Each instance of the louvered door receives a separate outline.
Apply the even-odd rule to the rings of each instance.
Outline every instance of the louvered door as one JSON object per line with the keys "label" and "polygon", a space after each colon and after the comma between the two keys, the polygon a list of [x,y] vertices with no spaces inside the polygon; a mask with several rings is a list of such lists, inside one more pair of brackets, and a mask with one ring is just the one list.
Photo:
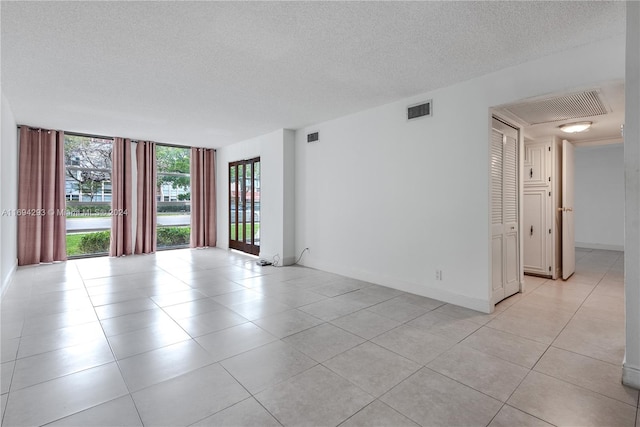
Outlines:
{"label": "louvered door", "polygon": [[491,182],[492,276],[493,303],[496,303],[509,296],[519,291],[519,238],[518,161],[518,134],[517,130],[493,118],[491,140]]}

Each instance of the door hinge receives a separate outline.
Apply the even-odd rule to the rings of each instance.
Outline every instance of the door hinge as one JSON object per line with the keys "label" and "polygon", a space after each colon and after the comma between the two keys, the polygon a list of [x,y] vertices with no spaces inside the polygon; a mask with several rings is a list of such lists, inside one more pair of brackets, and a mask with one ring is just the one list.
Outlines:
{"label": "door hinge", "polygon": [[551,177],[550,178],[549,176],[548,181],[551,182]]}
{"label": "door hinge", "polygon": [[550,273],[552,271],[552,269],[550,265],[548,269]]}
{"label": "door hinge", "polygon": [[549,197],[551,197],[551,192],[547,193],[549,194]]}
{"label": "door hinge", "polygon": [[549,234],[553,233],[552,232],[551,228],[550,230],[549,228]]}
{"label": "door hinge", "polygon": [[549,153],[551,150],[551,146],[549,146],[548,149]]}

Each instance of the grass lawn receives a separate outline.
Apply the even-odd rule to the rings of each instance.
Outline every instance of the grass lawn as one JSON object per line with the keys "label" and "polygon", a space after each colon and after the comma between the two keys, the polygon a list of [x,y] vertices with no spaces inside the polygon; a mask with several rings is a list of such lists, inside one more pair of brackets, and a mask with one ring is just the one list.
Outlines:
{"label": "grass lawn", "polygon": [[81,239],[86,233],[78,233],[76,234],[67,234],[66,237],[67,252],[67,256],[74,256],[82,254],[79,248],[79,244]]}
{"label": "grass lawn", "polygon": [[[249,222],[245,227],[245,234],[240,237],[244,237],[244,235],[249,236],[251,235],[251,225]],[[231,234],[232,238],[236,238],[236,232],[237,224],[231,224]],[[259,236],[260,224],[261,223],[256,223],[255,222],[254,227],[255,234]]]}

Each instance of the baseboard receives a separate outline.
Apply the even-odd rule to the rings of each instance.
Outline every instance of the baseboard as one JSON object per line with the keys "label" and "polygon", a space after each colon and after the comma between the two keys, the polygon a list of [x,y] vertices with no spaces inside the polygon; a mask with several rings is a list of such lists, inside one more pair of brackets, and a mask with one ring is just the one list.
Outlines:
{"label": "baseboard", "polygon": [[640,389],[640,369],[636,368],[637,367],[632,367],[624,363],[623,368],[622,380],[623,384],[636,389]]}
{"label": "baseboard", "polygon": [[590,249],[601,250],[624,251],[624,245],[610,245],[594,243],[575,242],[575,247],[578,248]]}
{"label": "baseboard", "polygon": [[482,300],[451,292],[444,290],[431,287],[427,285],[408,282],[399,279],[395,277],[381,275],[377,273],[319,262],[305,262],[305,266],[327,272],[341,275],[346,277],[364,281],[383,286],[449,303],[485,313],[490,313],[492,307],[489,301]]}
{"label": "baseboard", "polygon": [[17,268],[17,259],[16,259],[13,264],[9,272],[2,282],[2,286],[1,290],[0,295],[3,296],[11,283],[12,280],[14,275]]}

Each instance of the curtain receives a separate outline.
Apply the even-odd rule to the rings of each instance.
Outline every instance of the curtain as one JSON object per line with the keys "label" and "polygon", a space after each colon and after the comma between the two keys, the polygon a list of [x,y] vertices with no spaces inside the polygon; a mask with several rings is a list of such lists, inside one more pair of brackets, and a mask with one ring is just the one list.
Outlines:
{"label": "curtain", "polygon": [[20,130],[18,196],[18,265],[25,265],[66,260],[65,182],[64,135],[62,131],[35,129],[21,125]]}
{"label": "curtain", "polygon": [[216,247],[216,194],[215,171],[215,150],[211,149],[193,148],[191,150],[190,178],[191,192],[191,222],[190,247]]}
{"label": "curtain", "polygon": [[133,240],[131,224],[132,204],[131,146],[131,140],[120,138],[114,138],[112,153],[112,172],[111,176],[112,188],[112,200],[111,207],[112,211],[111,226],[111,232],[109,256],[120,256],[132,254],[133,248]]}
{"label": "curtain", "polygon": [[137,177],[137,205],[135,254],[152,253],[156,251],[156,168],[155,143],[146,141],[138,141],[136,149]]}

